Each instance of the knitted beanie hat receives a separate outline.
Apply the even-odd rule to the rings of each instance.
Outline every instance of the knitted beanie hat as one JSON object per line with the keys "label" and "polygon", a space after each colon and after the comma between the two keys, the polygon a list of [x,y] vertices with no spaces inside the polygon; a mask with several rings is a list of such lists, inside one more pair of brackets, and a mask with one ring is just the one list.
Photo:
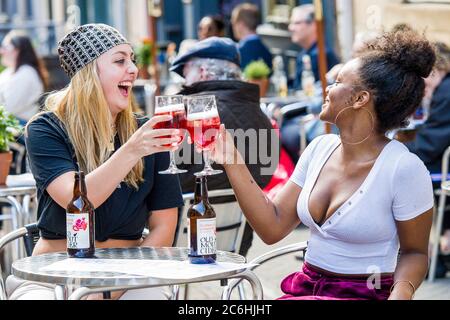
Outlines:
{"label": "knitted beanie hat", "polygon": [[129,42],[113,27],[103,24],[87,24],[78,27],[63,38],[58,45],[58,51],[60,63],[62,67],[69,77],[71,78],[80,70],[106,52],[112,48],[122,44],[128,44]]}

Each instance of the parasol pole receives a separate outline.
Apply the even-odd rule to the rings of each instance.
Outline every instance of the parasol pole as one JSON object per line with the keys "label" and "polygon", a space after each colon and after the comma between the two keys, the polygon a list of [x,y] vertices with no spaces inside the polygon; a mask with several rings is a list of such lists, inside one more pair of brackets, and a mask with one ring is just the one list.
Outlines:
{"label": "parasol pole", "polygon": [[[324,24],[323,5],[322,0],[314,0],[315,14],[318,38],[318,44],[319,60],[318,60],[320,80],[322,85],[322,94],[324,102],[326,97],[326,89],[328,85],[326,75],[328,68],[326,53]],[[329,123],[325,123],[325,131],[327,134],[331,133],[331,126]]]}

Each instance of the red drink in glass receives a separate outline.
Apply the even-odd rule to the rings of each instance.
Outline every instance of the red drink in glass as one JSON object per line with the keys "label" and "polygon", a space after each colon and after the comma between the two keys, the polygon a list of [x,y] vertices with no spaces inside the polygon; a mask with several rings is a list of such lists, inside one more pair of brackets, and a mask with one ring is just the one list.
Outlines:
{"label": "red drink in glass", "polygon": [[[185,109],[183,104],[177,104],[175,105],[170,105],[165,107],[157,108],[156,111],[155,116],[169,115],[172,116],[172,120],[164,122],[157,123],[154,127],[154,129],[186,129],[186,114]],[[178,146],[183,142],[184,138],[184,133],[180,134],[180,139],[179,143],[174,143],[173,146]],[[171,138],[169,136],[164,138]],[[165,146],[170,146],[169,144]]]}
{"label": "red drink in glass", "polygon": [[187,128],[189,132],[192,139],[198,148],[202,150],[208,150],[215,141],[220,128],[221,123],[219,115],[216,109],[211,111],[195,113],[188,115],[187,124]]}

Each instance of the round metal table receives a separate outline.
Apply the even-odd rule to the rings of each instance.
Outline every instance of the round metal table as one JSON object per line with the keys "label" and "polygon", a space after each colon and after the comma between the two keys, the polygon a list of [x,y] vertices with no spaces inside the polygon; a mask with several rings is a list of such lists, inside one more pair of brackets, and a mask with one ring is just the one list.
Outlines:
{"label": "round metal table", "polygon": [[[253,299],[260,300],[264,297],[260,281],[252,271],[244,267],[240,270],[222,272],[218,274],[204,276],[200,275],[184,279],[177,278],[171,279],[149,276],[134,276],[126,273],[110,272],[97,272],[47,271],[42,268],[68,258],[67,253],[52,253],[39,256],[30,257],[15,261],[12,265],[12,275],[25,280],[48,283],[57,285],[55,291],[57,299],[66,299],[77,300],[92,293],[151,287],[183,284],[218,280],[223,281],[229,279],[245,279],[251,284],[253,291]],[[97,249],[95,256],[100,259],[111,259],[166,260],[184,261],[188,260],[188,248],[138,248],[102,249]],[[244,257],[234,253],[217,251],[217,262],[245,263]],[[79,287],[68,297],[68,288],[71,286]]]}

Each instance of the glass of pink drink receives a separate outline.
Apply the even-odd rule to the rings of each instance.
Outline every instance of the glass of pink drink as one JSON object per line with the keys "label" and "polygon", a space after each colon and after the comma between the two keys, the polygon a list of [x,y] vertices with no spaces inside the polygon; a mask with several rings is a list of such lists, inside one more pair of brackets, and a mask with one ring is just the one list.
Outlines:
{"label": "glass of pink drink", "polygon": [[[178,95],[176,96],[156,96],[155,112],[155,116],[168,115],[172,115],[172,120],[161,122],[155,125],[154,129],[181,129],[182,133],[180,136],[179,142],[171,144],[173,147],[180,146],[184,139],[184,131],[186,128],[186,115],[183,97],[184,96]],[[174,152],[170,151],[170,165],[168,169],[158,173],[161,174],[174,174],[185,173],[188,171],[179,169],[176,165]],[[165,145],[169,147],[171,145]]]}
{"label": "glass of pink drink", "polygon": [[187,122],[186,126],[192,140],[197,148],[198,149],[202,150],[205,164],[203,171],[194,174],[197,176],[207,176],[220,174],[224,171],[218,170],[214,170],[211,166],[209,155],[210,150],[213,149],[215,143],[220,129],[221,122],[216,103],[215,95],[203,95],[201,96],[192,96],[186,98],[187,112]]}

